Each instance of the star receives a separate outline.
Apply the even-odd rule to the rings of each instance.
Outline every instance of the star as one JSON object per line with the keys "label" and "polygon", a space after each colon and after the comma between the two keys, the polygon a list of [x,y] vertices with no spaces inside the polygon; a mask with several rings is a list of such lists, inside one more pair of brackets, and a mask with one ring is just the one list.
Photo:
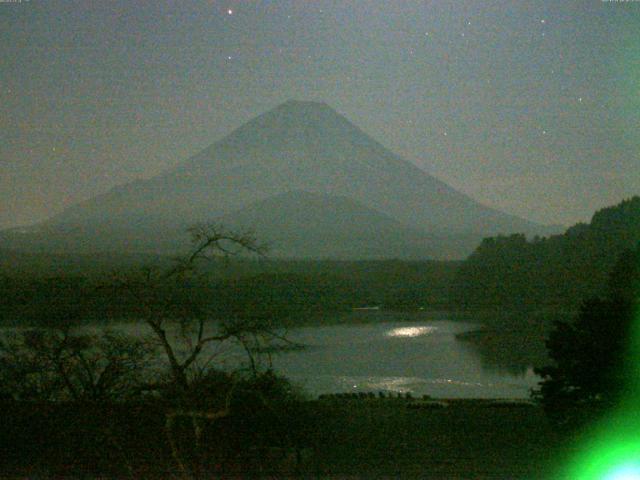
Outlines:
{"label": "star", "polygon": [[546,23],[546,20],[545,19],[541,19],[541,23],[544,24]]}
{"label": "star", "polygon": [[228,16],[229,15],[233,15],[234,12],[233,11],[230,7],[227,11]]}

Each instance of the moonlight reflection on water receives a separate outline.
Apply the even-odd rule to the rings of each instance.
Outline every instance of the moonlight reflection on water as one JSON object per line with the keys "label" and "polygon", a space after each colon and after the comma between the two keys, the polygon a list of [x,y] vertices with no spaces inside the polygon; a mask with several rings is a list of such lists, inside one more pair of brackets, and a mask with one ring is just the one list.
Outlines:
{"label": "moonlight reflection on water", "polygon": [[429,334],[437,330],[437,327],[423,326],[417,327],[407,327],[395,328],[387,332],[386,336],[395,337],[416,337]]}
{"label": "moonlight reflection on water", "polygon": [[272,358],[274,370],[298,383],[312,395],[327,393],[385,391],[446,398],[525,398],[540,379],[529,369],[522,375],[513,375],[508,371],[484,369],[481,356],[468,343],[459,341],[456,334],[473,330],[478,325],[447,320],[445,315],[432,314],[432,316],[418,315],[411,317],[421,321],[412,323],[393,321],[331,325],[295,328],[288,332],[291,340],[312,347],[301,350],[283,352]]}

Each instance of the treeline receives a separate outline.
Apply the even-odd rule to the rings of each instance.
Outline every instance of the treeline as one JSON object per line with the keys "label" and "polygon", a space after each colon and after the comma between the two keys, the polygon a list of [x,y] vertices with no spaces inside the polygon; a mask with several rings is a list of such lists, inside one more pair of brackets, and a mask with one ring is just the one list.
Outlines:
{"label": "treeline", "polygon": [[[439,309],[448,307],[448,289],[458,264],[453,262],[368,261],[364,262],[237,260],[227,262],[217,260],[204,266],[202,275],[164,285],[164,292],[157,292],[159,301],[169,299],[173,302],[203,305],[217,316],[255,312],[279,318],[288,318],[297,323],[322,320],[326,315],[372,305],[395,310]],[[31,258],[29,272],[20,274],[6,268],[0,271],[0,321],[5,325],[44,325],[48,326],[132,319],[136,310],[135,300],[113,285],[118,283],[119,273],[109,273],[108,262],[92,264],[89,259],[68,260],[69,273],[62,259],[54,266],[47,264],[38,269]],[[142,263],[133,258],[127,267],[117,263],[118,271],[145,271]],[[160,257],[152,268],[166,268],[172,264],[170,259]]]}
{"label": "treeline", "polygon": [[640,243],[635,250],[625,250],[610,273],[604,295],[597,298],[585,298],[574,318],[563,321],[555,321],[546,341],[550,361],[535,370],[542,378],[539,389],[533,392],[534,396],[542,402],[549,417],[557,427],[569,432],[582,427],[623,404],[625,400],[635,400],[637,396],[638,356],[639,352],[637,315],[640,304]]}
{"label": "treeline", "polygon": [[600,296],[605,292],[609,274],[619,258],[627,250],[634,248],[640,241],[640,197],[636,196],[617,205],[597,211],[589,224],[578,224],[570,228],[562,235],[527,240],[524,235],[499,236],[485,239],[469,258],[460,266],[452,283],[450,299],[453,305],[466,309],[483,309],[524,312],[559,311],[575,311],[583,299]]}

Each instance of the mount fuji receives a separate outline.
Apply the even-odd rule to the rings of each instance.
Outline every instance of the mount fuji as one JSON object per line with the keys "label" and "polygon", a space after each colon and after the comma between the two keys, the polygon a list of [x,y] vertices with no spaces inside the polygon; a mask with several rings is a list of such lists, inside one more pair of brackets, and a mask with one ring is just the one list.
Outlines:
{"label": "mount fuji", "polygon": [[169,253],[178,251],[188,245],[187,227],[195,222],[214,221],[236,228],[253,228],[260,239],[272,243],[272,255],[279,257],[316,258],[458,258],[468,255],[483,237],[497,234],[524,233],[529,235],[549,233],[549,228],[482,205],[388,150],[326,104],[306,101],[288,101],[249,121],[228,135],[177,166],[149,179],[134,181],[72,206],[46,221],[29,227],[0,232],[0,247],[16,249],[64,252],[112,251]]}

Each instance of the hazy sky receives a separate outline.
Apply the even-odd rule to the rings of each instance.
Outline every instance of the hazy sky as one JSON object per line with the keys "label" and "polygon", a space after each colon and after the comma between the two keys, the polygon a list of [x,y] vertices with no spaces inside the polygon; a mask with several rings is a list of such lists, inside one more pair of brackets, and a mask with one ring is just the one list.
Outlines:
{"label": "hazy sky", "polygon": [[151,176],[191,156],[256,115],[290,98],[325,101],[381,143],[463,192],[488,205],[540,222],[569,224],[588,219],[594,210],[640,192],[640,2],[578,1],[394,1],[388,0],[334,1],[208,1],[0,0],[0,227],[35,222],[57,212],[69,204],[135,178]]}

